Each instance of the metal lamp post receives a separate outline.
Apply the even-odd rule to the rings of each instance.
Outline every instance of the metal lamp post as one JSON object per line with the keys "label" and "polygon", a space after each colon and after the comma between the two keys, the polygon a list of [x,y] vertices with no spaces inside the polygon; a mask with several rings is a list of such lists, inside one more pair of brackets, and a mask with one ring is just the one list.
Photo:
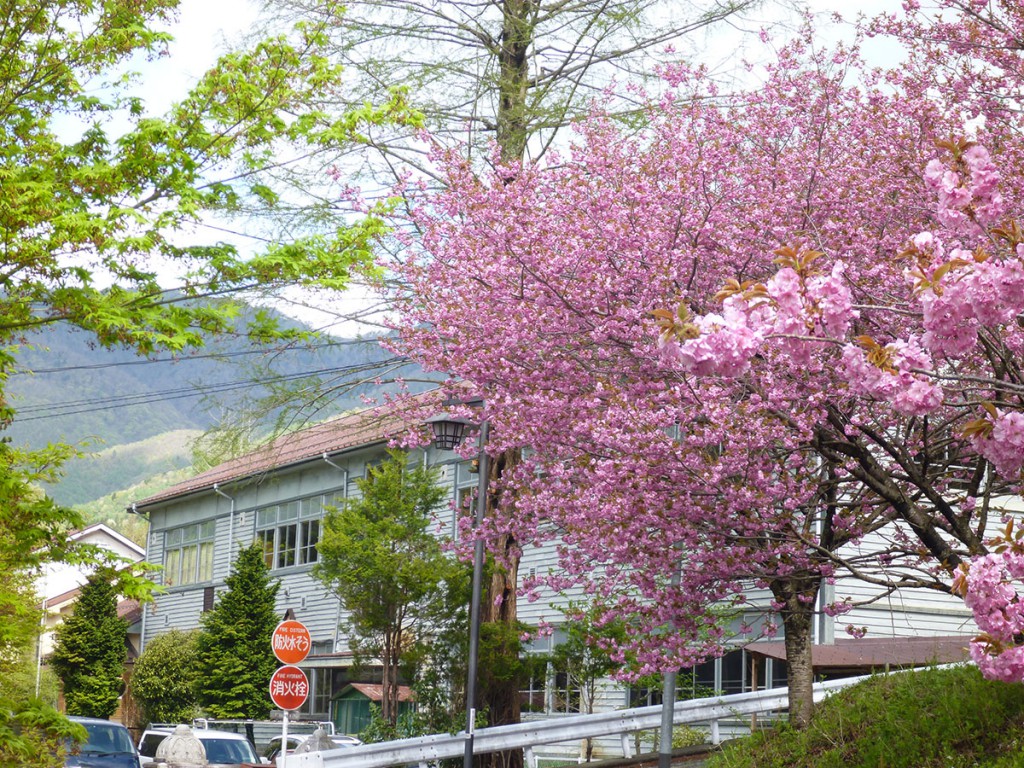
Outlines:
{"label": "metal lamp post", "polygon": [[[466,739],[463,768],[472,768],[474,752],[474,738],[476,711],[476,691],[480,626],[480,612],[484,558],[483,540],[477,537],[474,542],[474,548],[470,613],[470,631],[467,670],[466,705],[467,712]],[[486,449],[489,433],[489,424],[485,419],[479,427],[478,490],[474,518],[474,532],[478,530],[485,516],[488,479],[488,460]],[[435,437],[434,443],[437,448],[451,450],[457,447],[463,439],[468,421],[439,416],[429,421]]]}

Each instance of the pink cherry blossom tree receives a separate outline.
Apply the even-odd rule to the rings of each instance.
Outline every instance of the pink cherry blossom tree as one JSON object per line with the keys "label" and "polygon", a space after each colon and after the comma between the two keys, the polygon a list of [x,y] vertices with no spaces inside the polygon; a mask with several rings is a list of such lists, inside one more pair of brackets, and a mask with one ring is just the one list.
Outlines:
{"label": "pink cherry blossom tree", "polygon": [[[956,51],[981,51],[981,57],[945,72],[935,83],[978,112],[957,139],[937,142],[935,156],[923,167],[923,187],[936,211],[933,226],[910,237],[898,254],[905,266],[902,284],[891,284],[888,295],[871,294],[855,309],[849,298],[854,284],[837,260],[828,270],[810,264],[824,254],[802,250],[786,256],[779,271],[766,282],[741,287],[733,280],[722,293],[730,321],[716,324],[708,316],[694,317],[688,325],[666,322],[660,340],[680,366],[701,375],[743,377],[779,353],[798,365],[810,358],[828,361],[839,377],[828,423],[816,426],[816,442],[823,456],[845,460],[856,484],[887,500],[937,574],[945,572],[950,591],[963,595],[982,632],[971,644],[971,656],[989,678],[1024,682],[1024,621],[1022,611],[1024,539],[1010,514],[993,512],[993,501],[1019,495],[1024,453],[1023,377],[1018,363],[1024,344],[1019,318],[1024,310],[1024,239],[1020,223],[1019,175],[1020,141],[1005,129],[1015,126],[1010,96],[1019,90],[1024,14],[1018,6],[1004,5],[1000,16],[986,3],[972,3],[967,19],[960,25],[939,24],[929,33]],[[843,398],[853,419],[836,418]],[[934,61],[935,48],[926,45],[923,58]],[[888,20],[886,27],[907,30],[909,26]],[[879,471],[879,455],[889,464],[888,472]],[[933,461],[936,450],[947,461]],[[992,535],[999,521],[1006,529]]]}
{"label": "pink cherry blossom tree", "polygon": [[[811,716],[810,626],[815,611],[843,612],[849,605],[819,605],[822,580],[851,575],[889,591],[913,586],[951,592],[950,569],[984,551],[985,516],[995,484],[985,482],[987,462],[962,435],[963,410],[931,412],[938,405],[929,342],[913,334],[915,288],[906,281],[907,266],[931,261],[920,233],[963,224],[936,215],[935,192],[949,196],[945,211],[993,217],[1017,198],[995,199],[990,169],[1018,157],[1014,118],[999,100],[971,100],[970,83],[949,90],[957,98],[945,101],[924,85],[932,45],[919,26],[911,65],[895,74],[867,71],[853,49],[819,50],[810,32],[784,47],[759,89],[724,95],[703,72],[680,67],[664,72],[674,90],[650,109],[646,130],[632,135],[599,116],[583,127],[572,151],[542,167],[501,166],[481,180],[454,153],[438,156],[448,187],[413,210],[400,260],[387,265],[401,277],[398,349],[434,370],[451,372],[470,395],[485,400],[493,453],[529,445],[527,458],[500,478],[516,497],[515,513],[492,517],[488,536],[513,533],[518,542],[558,541],[561,569],[533,583],[533,590],[582,588],[636,629],[617,653],[640,673],[693,663],[720,649],[732,630],[750,639],[784,624],[791,685],[791,717],[800,726]],[[960,128],[964,107],[989,110],[992,157],[951,141],[957,180],[935,165],[936,143]],[[984,213],[956,207],[964,178],[993,206]],[[937,338],[954,343],[960,326],[941,302],[935,308]],[[868,552],[847,548],[870,533],[878,544]]]}

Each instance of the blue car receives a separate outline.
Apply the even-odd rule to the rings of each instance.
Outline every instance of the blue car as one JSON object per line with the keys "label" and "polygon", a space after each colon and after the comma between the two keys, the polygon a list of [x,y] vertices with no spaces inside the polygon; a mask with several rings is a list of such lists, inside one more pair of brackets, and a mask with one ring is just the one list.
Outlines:
{"label": "blue car", "polygon": [[77,754],[69,754],[65,763],[66,768],[141,768],[140,758],[126,727],[121,724],[102,719],[72,716],[70,720],[83,726],[88,734],[88,740],[80,745]]}

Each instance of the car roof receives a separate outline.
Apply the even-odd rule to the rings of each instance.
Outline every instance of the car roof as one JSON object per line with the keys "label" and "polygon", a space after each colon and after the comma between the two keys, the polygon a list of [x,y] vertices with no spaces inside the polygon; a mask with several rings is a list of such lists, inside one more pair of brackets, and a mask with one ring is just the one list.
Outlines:
{"label": "car roof", "polygon": [[193,733],[199,740],[222,739],[248,741],[245,735],[241,734],[213,729],[194,729]]}
{"label": "car roof", "polygon": [[[214,729],[206,728],[196,728],[190,726],[193,735],[200,740],[216,738],[222,738],[232,740],[240,740],[247,741],[246,735],[242,734]],[[142,736],[155,733],[170,736],[175,731],[172,727],[160,727],[147,729]]]}
{"label": "car roof", "polygon": [[68,719],[74,722],[82,724],[98,724],[107,725],[125,728],[123,724],[118,722],[100,718],[80,716],[68,716]]}

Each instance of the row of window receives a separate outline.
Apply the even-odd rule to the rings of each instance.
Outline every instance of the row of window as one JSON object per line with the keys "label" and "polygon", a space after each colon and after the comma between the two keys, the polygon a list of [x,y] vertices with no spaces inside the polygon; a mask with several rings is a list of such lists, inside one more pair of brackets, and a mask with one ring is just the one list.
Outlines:
{"label": "row of window", "polygon": [[[318,494],[258,509],[255,514],[255,539],[262,547],[266,564],[271,570],[313,564],[318,560],[317,546],[321,531],[321,520],[327,508],[335,508],[344,502],[344,491]],[[205,521],[165,531],[164,539],[165,560],[164,583],[169,586],[194,584],[213,580],[213,547],[215,528],[214,521]],[[471,513],[477,480],[470,461],[456,465],[456,496],[451,527],[456,532],[458,516]]]}
{"label": "row of window", "polygon": [[[271,570],[313,564],[318,560],[317,546],[321,531],[321,520],[327,508],[335,508],[345,501],[344,491],[319,494],[257,509],[255,515],[256,540],[262,547],[266,564]],[[166,531],[164,543],[165,557],[164,583],[169,586],[196,584],[212,580],[215,521],[204,521]],[[477,479],[471,462],[463,462],[455,466],[457,488],[451,529],[457,531],[457,517],[471,512]]]}
{"label": "row of window", "polygon": [[[277,569],[300,565],[308,565],[317,562],[317,545],[320,535],[320,521],[326,508],[340,504],[344,497],[341,492],[316,495],[256,510],[256,540],[262,547],[267,568]],[[170,586],[186,585],[213,580],[213,563],[215,522],[210,520],[169,530],[164,533],[164,584]]]}
{"label": "row of window", "polygon": [[167,531],[165,535],[164,548],[164,583],[170,586],[196,583],[213,580],[213,560],[215,525],[214,521],[205,521]]}
{"label": "row of window", "polygon": [[[759,687],[784,687],[786,683],[786,662],[769,660],[762,657],[753,657],[744,650],[740,649],[725,654],[722,658],[711,659],[694,667],[679,670],[676,683],[676,700],[685,700],[713,695],[740,693],[750,689],[753,671],[752,664],[757,664],[757,678]],[[526,687],[520,691],[521,711],[548,714],[561,714],[579,713],[587,709],[581,689],[574,685],[568,674],[558,670],[548,663],[533,664]],[[630,686],[627,690],[625,706],[632,708],[658,704],[662,702],[663,691],[661,687]]]}

